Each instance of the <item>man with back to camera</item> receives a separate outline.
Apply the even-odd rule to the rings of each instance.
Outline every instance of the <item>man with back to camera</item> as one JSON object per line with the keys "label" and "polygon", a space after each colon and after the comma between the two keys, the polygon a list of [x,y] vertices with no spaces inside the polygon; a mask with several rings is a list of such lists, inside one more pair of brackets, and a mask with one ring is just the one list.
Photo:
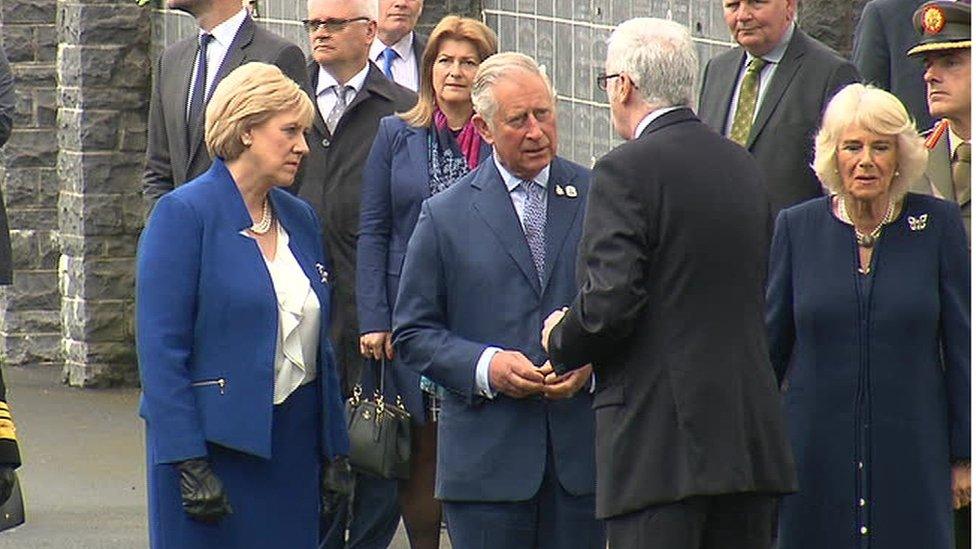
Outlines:
{"label": "man with back to camera", "polygon": [[579,252],[580,293],[568,309],[556,310],[547,318],[542,338],[556,374],[564,375],[591,363],[597,384],[594,406],[596,416],[597,516],[606,520],[608,538],[613,549],[758,549],[770,546],[776,495],[797,490],[792,454],[786,435],[776,379],[769,361],[764,320],[764,285],[772,221],[758,165],[748,153],[704,125],[690,110],[698,64],[690,34],[682,25],[661,19],[637,18],[620,24],[609,39],[605,71],[597,83],[607,91],[614,128],[627,141],[596,162]]}

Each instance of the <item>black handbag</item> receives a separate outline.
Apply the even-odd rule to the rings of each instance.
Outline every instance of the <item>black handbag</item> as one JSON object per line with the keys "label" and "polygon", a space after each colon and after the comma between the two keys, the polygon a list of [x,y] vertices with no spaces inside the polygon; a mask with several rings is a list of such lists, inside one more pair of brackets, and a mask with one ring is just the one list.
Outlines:
{"label": "black handbag", "polygon": [[379,388],[371,398],[363,398],[363,389],[360,383],[353,388],[353,396],[347,400],[346,408],[350,443],[349,463],[355,471],[389,479],[405,479],[409,477],[411,446],[411,416],[402,403],[402,398],[398,395],[395,403],[385,402],[383,392],[387,365],[385,360],[379,363]]}

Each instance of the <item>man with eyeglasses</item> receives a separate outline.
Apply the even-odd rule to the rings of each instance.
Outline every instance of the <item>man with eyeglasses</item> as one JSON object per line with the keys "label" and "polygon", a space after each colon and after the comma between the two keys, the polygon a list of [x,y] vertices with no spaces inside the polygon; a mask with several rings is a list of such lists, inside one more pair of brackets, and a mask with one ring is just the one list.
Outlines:
{"label": "man with eyeglasses", "polygon": [[[416,94],[387,79],[379,68],[368,59],[369,49],[377,33],[377,0],[309,0],[307,20],[302,21],[310,37],[311,59],[307,66],[311,96],[318,109],[307,139],[310,151],[303,163],[303,173],[294,190],[314,207],[323,225],[323,239],[332,263],[335,285],[332,313],[332,338],[336,345],[341,386],[347,398],[362,377],[369,395],[375,368],[366,369],[359,348],[359,333],[355,299],[355,267],[362,171],[382,117],[407,110],[416,103]],[[399,519],[395,481],[357,474],[351,518],[346,505],[339,505],[322,520],[322,547],[326,549],[357,549],[386,548],[394,535]]]}
{"label": "man with eyeglasses", "polygon": [[302,86],[306,86],[307,76],[304,67],[304,55],[298,46],[256,25],[239,0],[166,0],[167,8],[186,12],[196,18],[199,29],[194,35],[168,46],[159,58],[155,67],[149,113],[146,164],[142,180],[143,194],[148,212],[161,195],[206,172],[212,161],[203,145],[204,113],[210,94],[223,77],[245,62],[256,61],[277,65],[284,73]]}
{"label": "man with eyeglasses", "polygon": [[379,0],[379,17],[376,37],[371,46],[369,56],[381,69],[387,77],[401,85],[415,91],[419,89],[420,62],[427,42],[427,36],[417,34],[414,30],[423,8],[423,0]]}

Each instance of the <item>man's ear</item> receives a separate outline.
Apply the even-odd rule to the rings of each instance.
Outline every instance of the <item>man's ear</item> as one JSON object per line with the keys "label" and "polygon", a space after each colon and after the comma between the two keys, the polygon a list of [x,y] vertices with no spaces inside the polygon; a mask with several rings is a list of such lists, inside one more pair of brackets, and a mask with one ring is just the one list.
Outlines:
{"label": "man's ear", "polygon": [[472,117],[472,122],[483,140],[492,146],[494,144],[493,135],[489,124],[480,114],[476,113]]}

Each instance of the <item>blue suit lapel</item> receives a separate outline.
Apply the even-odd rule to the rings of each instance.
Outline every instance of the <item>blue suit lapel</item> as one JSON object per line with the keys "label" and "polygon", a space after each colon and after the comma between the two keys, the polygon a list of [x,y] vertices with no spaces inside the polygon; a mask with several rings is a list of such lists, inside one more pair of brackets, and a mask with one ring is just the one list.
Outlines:
{"label": "blue suit lapel", "polygon": [[[582,196],[570,197],[565,194],[565,187],[570,186],[575,186],[575,175],[558,157],[553,160],[547,190],[548,194],[546,232],[546,261],[542,287],[547,287],[553,272],[560,252],[573,224],[583,200]],[[556,193],[557,184],[564,192]]]}
{"label": "blue suit lapel", "polygon": [[487,160],[478,169],[476,175],[471,182],[472,186],[480,190],[473,202],[473,209],[485,222],[499,240],[537,294],[541,295],[541,286],[522,227],[506,187],[493,161]]}
{"label": "blue suit lapel", "polygon": [[410,132],[407,137],[407,146],[410,158],[415,158],[419,160],[416,164],[418,178],[415,179],[416,183],[425,187],[424,191],[424,196],[430,197],[430,178],[428,160],[428,129],[424,128],[418,128],[410,126]]}

